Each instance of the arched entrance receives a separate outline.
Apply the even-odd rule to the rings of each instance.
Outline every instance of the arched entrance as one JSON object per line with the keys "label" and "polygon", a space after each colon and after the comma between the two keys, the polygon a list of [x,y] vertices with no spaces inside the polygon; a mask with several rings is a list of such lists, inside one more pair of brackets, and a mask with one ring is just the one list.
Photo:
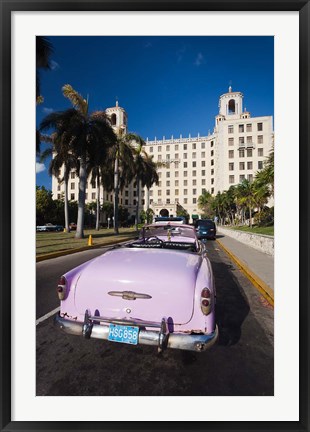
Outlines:
{"label": "arched entrance", "polygon": [[160,212],[160,216],[165,217],[169,217],[169,211],[166,209],[162,209]]}

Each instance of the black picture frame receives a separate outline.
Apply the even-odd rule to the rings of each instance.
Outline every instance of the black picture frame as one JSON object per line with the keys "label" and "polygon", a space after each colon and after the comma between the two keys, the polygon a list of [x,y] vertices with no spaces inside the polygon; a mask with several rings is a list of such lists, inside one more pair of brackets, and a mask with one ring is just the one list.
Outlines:
{"label": "black picture frame", "polygon": [[[153,431],[190,430],[227,431],[236,430],[259,431],[275,430],[310,431],[309,422],[309,308],[309,254],[308,250],[309,226],[309,149],[309,33],[310,15],[309,0],[194,0],[164,0],[156,1],[134,0],[109,0],[87,1],[83,0],[61,1],[30,0],[18,1],[0,0],[1,26],[1,136],[0,155],[1,171],[0,194],[1,234],[0,267],[1,287],[0,294],[1,316],[1,387],[0,391],[1,415],[1,431],[62,431],[66,430],[109,431]],[[299,32],[300,110],[299,132],[300,142],[300,220],[300,259],[299,263],[300,291],[299,315],[300,335],[300,350],[299,354],[300,378],[299,384],[300,394],[299,404],[300,420],[295,422],[272,421],[232,422],[145,422],[75,422],[33,422],[11,421],[11,290],[11,211],[11,122],[11,12],[16,11],[112,11],[274,11],[298,11],[300,28]]]}

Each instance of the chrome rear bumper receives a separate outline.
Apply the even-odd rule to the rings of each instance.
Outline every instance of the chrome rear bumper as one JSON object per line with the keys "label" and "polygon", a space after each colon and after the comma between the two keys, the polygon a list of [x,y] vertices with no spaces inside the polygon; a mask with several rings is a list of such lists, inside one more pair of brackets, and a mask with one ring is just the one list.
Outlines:
{"label": "chrome rear bumper", "polygon": [[[175,333],[168,333],[164,320],[158,327],[160,327],[158,331],[152,330],[147,330],[142,327],[139,331],[139,335],[138,344],[157,346],[159,351],[161,351],[166,348],[170,348],[200,352],[205,351],[215,344],[218,338],[218,327],[216,326],[215,331],[210,334],[197,334]],[[109,330],[109,326],[92,323],[92,325],[85,330],[85,323],[64,319],[58,313],[55,317],[55,324],[58,328],[66,333],[76,335],[100,339],[108,340]],[[123,321],[123,324],[130,324]]]}

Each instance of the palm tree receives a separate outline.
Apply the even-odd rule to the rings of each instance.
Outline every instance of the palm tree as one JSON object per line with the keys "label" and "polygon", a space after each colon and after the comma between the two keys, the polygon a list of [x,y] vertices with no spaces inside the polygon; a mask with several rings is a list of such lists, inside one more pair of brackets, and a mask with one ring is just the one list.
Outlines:
{"label": "palm tree", "polygon": [[141,187],[145,187],[150,188],[154,182],[158,184],[158,177],[156,169],[156,165],[148,154],[144,151],[145,142],[142,137],[136,134],[128,134],[128,138],[133,142],[134,168],[134,173],[137,190],[136,202],[135,223],[135,229],[138,230],[139,216],[139,211],[140,191]]}
{"label": "palm tree", "polygon": [[212,196],[209,191],[204,190],[202,194],[198,197],[198,208],[201,209],[206,216],[210,217],[211,213],[211,204],[213,199]]}
{"label": "palm tree", "polygon": [[69,149],[69,150],[79,162],[79,188],[77,228],[75,238],[84,238],[84,221],[85,195],[87,176],[87,160],[95,160],[95,155],[98,150],[107,152],[107,149],[115,143],[116,137],[105,112],[99,111],[89,114],[89,106],[87,101],[69,85],[64,85],[63,90],[64,96],[69,99],[74,107],[62,112],[57,112],[49,114],[41,123],[40,130],[54,129],[57,134]]}
{"label": "palm tree", "polygon": [[255,194],[255,188],[254,183],[246,179],[245,179],[240,183],[239,187],[239,191],[241,203],[245,204],[249,210],[250,227],[252,227],[252,212],[256,205]]}
{"label": "palm tree", "polygon": [[[62,135],[58,135],[56,132],[51,135],[51,141],[54,147],[46,149],[41,156],[41,160],[44,160],[48,157],[52,156],[52,158],[49,167],[49,174],[57,177],[59,182],[64,182],[64,206],[65,226],[66,232],[69,232],[69,220],[68,185],[70,170],[78,168],[79,163],[75,156],[71,152],[67,142]],[[64,169],[63,178],[59,178],[59,173],[63,165]]]}

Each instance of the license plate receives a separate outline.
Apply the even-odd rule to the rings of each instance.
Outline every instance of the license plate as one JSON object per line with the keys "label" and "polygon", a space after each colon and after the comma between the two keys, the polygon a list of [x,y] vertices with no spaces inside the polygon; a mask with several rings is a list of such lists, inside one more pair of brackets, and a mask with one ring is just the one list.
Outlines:
{"label": "license plate", "polygon": [[111,341],[130,344],[138,344],[138,339],[139,327],[110,324],[109,327],[109,331],[108,340]]}

